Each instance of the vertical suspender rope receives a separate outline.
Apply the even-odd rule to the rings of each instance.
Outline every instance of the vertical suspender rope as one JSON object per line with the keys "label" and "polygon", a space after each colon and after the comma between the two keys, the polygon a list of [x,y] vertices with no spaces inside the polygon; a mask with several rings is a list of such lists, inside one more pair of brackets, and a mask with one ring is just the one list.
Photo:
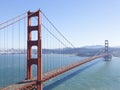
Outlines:
{"label": "vertical suspender rope", "polygon": [[1,52],[2,48],[1,45],[2,47],[1,38],[1,31],[0,33],[0,65],[1,63],[0,67],[0,80],[1,78],[0,82],[1,80],[0,85],[0,89],[3,84],[2,77],[3,72],[2,74],[2,64],[1,60],[2,62]]}
{"label": "vertical suspender rope", "polygon": [[[6,49],[5,44],[5,29],[4,32],[4,48],[3,49],[5,53],[5,47]],[[6,58],[4,54],[4,64],[6,68],[6,62],[5,64]],[[6,82],[6,78],[4,80],[4,85],[2,86],[5,86]],[[6,77],[6,71],[5,70],[4,76]]]}
{"label": "vertical suspender rope", "polygon": [[[48,73],[49,69],[49,56],[47,54],[47,60],[46,58],[47,62],[47,66],[46,64],[47,70]],[[47,36],[46,40],[47,38],[46,42],[47,40],[46,45],[47,43],[47,48],[45,49],[49,48],[48,40],[49,42],[48,32],[46,36]],[[47,53],[49,53],[48,50]]]}
{"label": "vertical suspender rope", "polygon": [[[50,47],[51,53],[52,55],[52,50],[51,43],[52,45],[51,35],[49,39],[50,39],[50,43],[49,41],[50,45]],[[54,70],[52,68],[52,57],[50,57],[50,69]],[[49,28],[50,28],[50,27],[49,26]],[[50,71],[50,70],[49,69],[49,71]]]}
{"label": "vertical suspender rope", "polygon": [[24,75],[24,79],[25,79],[27,74],[25,73],[27,72],[26,69],[27,68],[26,65],[27,61],[26,63],[26,51],[25,53],[26,49],[26,43],[25,42],[27,42],[26,39],[27,35],[26,34],[26,23],[24,18],[24,25],[23,23],[24,27],[24,30],[23,28],[24,33],[24,59],[23,57],[24,61],[24,71],[23,69],[24,73],[23,71]]}
{"label": "vertical suspender rope", "polygon": [[[18,60],[19,64],[19,68],[18,72],[19,70],[19,74],[18,76],[20,81],[21,76],[20,78],[21,73],[20,75],[21,70],[20,68],[21,64],[20,66],[21,62],[20,59],[21,59],[20,57],[20,42],[21,44],[20,40],[20,36],[21,38],[20,33],[20,28],[21,30],[20,25],[20,20],[24,20],[22,19],[26,18],[25,14],[23,15],[19,15],[21,16],[16,17],[5,22],[0,24],[0,30],[2,33],[3,30],[2,37],[3,35],[3,40],[2,38],[1,40],[1,35],[0,33],[0,43],[2,43],[4,44],[0,44],[0,50],[3,48],[4,55],[2,56],[4,60],[3,63],[5,68],[3,69],[5,70],[4,73],[0,73],[0,75],[3,74],[4,78],[5,76],[3,83],[2,87],[3,86],[7,86],[6,85],[14,82],[16,81],[12,79],[16,78],[13,76],[15,76],[14,72],[15,74],[14,69],[15,71],[14,67],[15,68],[14,62],[15,64],[14,59],[14,54],[10,55],[9,54],[9,49],[14,48],[14,27],[12,27],[16,24],[15,23],[19,22],[19,32],[18,39],[19,39],[17,44],[19,43],[18,47],[19,47],[18,49],[19,53],[19,62]],[[7,76],[12,75],[9,77]],[[13,63],[12,64],[12,65],[9,64]],[[12,32],[9,31],[11,30]],[[10,52],[13,53],[15,52]],[[10,61],[11,59],[11,63]],[[1,41],[2,40],[2,42]]]}
{"label": "vertical suspender rope", "polygon": [[6,37],[5,35],[6,39],[5,41],[6,45],[5,43],[6,47],[6,56],[5,54],[6,58],[6,82],[7,80],[6,84],[6,86],[9,81],[8,80],[8,28],[6,28]]}
{"label": "vertical suspender rope", "polygon": [[19,57],[18,62],[18,78],[19,76],[18,80],[20,80],[20,22],[18,22],[19,26],[17,27],[19,28],[18,31],[18,45],[19,43],[18,47],[19,53],[18,59]]}
{"label": "vertical suspender rope", "polygon": [[[15,77],[15,71],[14,67],[15,69],[14,60],[14,52],[12,52],[12,74],[10,75],[14,76],[12,78],[13,83],[15,82],[14,78],[15,79],[14,75]],[[11,37],[12,43],[12,49],[14,49],[14,25],[16,24],[13,24],[12,27],[12,37],[11,35],[12,39]]]}

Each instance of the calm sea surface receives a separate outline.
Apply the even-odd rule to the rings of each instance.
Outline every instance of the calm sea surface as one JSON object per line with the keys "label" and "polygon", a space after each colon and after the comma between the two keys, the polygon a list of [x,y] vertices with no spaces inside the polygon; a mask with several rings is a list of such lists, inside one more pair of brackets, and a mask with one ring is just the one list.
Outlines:
{"label": "calm sea surface", "polygon": [[[120,71],[119,73],[120,67],[120,58],[114,57],[113,58],[111,61],[107,62],[102,58],[100,58],[98,59],[83,65],[77,68],[63,74],[58,77],[55,78],[50,80],[44,84],[44,90],[120,90]],[[12,55],[8,54],[10,55],[0,55],[0,87],[3,87],[10,84],[15,83],[24,79],[25,79],[26,75],[26,55],[22,55],[16,54]],[[71,63],[76,62],[85,58],[85,57],[72,56],[68,55],[62,55],[62,59],[60,55],[43,55],[43,62],[44,72],[50,71],[53,69],[61,67],[61,65],[66,65]],[[35,77],[36,73],[36,66],[33,66],[33,74]],[[62,60],[62,62],[61,64],[60,65],[59,60]],[[53,62],[55,63],[50,63]]]}

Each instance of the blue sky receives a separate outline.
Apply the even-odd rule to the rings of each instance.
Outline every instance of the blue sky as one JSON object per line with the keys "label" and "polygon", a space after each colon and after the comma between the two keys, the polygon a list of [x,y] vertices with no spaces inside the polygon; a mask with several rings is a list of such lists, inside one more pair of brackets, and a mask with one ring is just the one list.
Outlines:
{"label": "blue sky", "polygon": [[73,43],[74,46],[78,47],[90,45],[104,45],[104,40],[107,39],[109,40],[110,44],[110,46],[120,46],[120,38],[119,40],[120,34],[120,0],[1,0],[0,7],[0,22],[2,22],[16,16],[29,10],[34,11],[38,10],[40,8],[46,15],[54,24],[67,38],[69,40]]}

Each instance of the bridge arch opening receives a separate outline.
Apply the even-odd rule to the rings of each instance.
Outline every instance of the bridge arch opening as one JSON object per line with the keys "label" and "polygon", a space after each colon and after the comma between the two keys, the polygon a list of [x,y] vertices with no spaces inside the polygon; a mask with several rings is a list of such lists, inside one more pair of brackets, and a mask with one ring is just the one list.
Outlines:
{"label": "bridge arch opening", "polygon": [[32,58],[38,58],[38,47],[36,46],[32,46]]}
{"label": "bridge arch opening", "polygon": [[31,32],[32,38],[30,39],[34,41],[38,40],[38,32],[39,31],[35,30]]}
{"label": "bridge arch opening", "polygon": [[35,17],[31,17],[31,26],[38,26],[38,20],[37,22],[38,18],[37,16],[33,16]]}
{"label": "bridge arch opening", "polygon": [[32,67],[32,75],[33,77],[37,76],[37,65],[33,64]]}

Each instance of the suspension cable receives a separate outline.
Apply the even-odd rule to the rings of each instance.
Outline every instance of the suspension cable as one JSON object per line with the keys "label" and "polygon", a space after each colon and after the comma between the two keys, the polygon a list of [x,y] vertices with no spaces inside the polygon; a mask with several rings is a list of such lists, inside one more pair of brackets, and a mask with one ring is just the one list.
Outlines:
{"label": "suspension cable", "polygon": [[94,56],[98,55],[104,51],[104,48],[100,49],[102,48],[100,48],[97,53],[94,54]]}
{"label": "suspension cable", "polygon": [[26,14],[26,13],[26,12],[19,15],[18,16],[8,20],[2,23],[0,23],[0,26],[7,23],[12,21],[16,19],[21,17],[22,16]]}
{"label": "suspension cable", "polygon": [[[1,28],[0,26],[0,31],[1,30],[10,26],[24,19],[28,17],[28,15],[25,15],[26,13],[26,12],[16,17],[6,21],[0,24],[1,27],[2,26]],[[12,21],[14,21],[6,25],[3,25],[9,22]],[[29,15],[30,16],[31,16],[35,13],[33,13]],[[23,16],[24,14],[25,16]],[[24,17],[21,17],[22,16]],[[16,21],[16,19],[17,19],[17,20]]]}
{"label": "suspension cable", "polygon": [[67,47],[67,45],[66,45],[59,39],[51,32],[50,31],[46,26],[42,24],[42,25],[53,37],[60,42],[63,46]]}
{"label": "suspension cable", "polygon": [[46,19],[53,27],[65,40],[74,48],[76,47],[63,35],[55,26],[47,17],[42,11],[41,11],[43,15]]}

